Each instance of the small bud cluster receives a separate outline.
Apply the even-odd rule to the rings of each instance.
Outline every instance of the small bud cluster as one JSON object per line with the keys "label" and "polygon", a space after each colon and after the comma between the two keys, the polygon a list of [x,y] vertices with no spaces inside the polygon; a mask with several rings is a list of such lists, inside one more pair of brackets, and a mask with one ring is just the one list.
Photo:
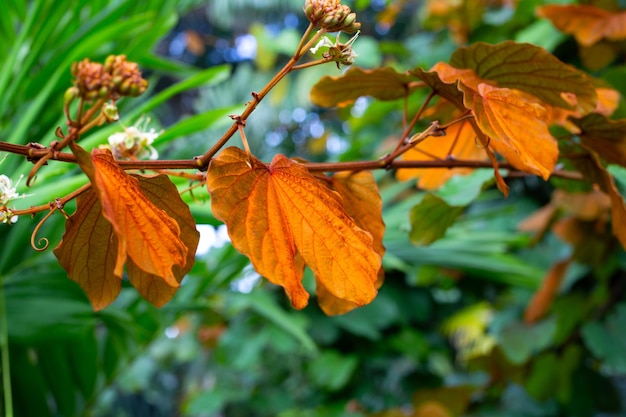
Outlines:
{"label": "small bud cluster", "polygon": [[148,117],[142,127],[142,120],[140,119],[135,126],[131,126],[127,128],[122,132],[115,133],[109,136],[108,140],[110,148],[115,158],[119,160],[124,159],[128,160],[149,159],[153,160],[158,158],[158,151],[151,145],[160,133],[156,132],[154,128],[148,130],[147,126],[150,120]]}
{"label": "small bud cluster", "polygon": [[356,14],[351,12],[349,7],[341,4],[340,0],[306,0],[305,4],[303,8],[308,19],[313,25],[324,29],[329,32],[337,32],[342,31],[348,33],[352,33],[356,32],[360,29],[361,25],[356,19]]}
{"label": "small bud cluster", "polygon": [[136,63],[127,61],[125,55],[110,55],[106,60],[104,65],[96,62],[92,62],[88,59],[73,64],[71,70],[74,79],[74,86],[68,89],[65,94],[65,100],[68,101],[76,97],[81,97],[86,100],[91,101],[102,98],[107,99],[117,99],[123,96],[137,96],[142,94],[146,89],[149,83],[142,76]]}
{"label": "small bud cluster", "polygon": [[144,93],[149,83],[144,79],[142,77],[137,64],[126,60],[126,55],[109,55],[105,61],[104,67],[106,71],[112,75],[113,84],[117,93],[121,96],[128,96],[135,97]]}

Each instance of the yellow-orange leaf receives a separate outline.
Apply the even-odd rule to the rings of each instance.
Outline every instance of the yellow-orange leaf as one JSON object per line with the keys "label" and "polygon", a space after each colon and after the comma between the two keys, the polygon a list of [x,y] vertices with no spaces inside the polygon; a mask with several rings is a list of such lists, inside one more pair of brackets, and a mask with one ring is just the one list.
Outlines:
{"label": "yellow-orange leaf", "polygon": [[557,28],[563,32],[574,36],[579,44],[586,46],[592,45],[604,38],[611,40],[618,40],[626,38],[626,11],[614,12],[589,5],[547,5],[537,9],[538,16],[548,18]]}
{"label": "yellow-orange leaf", "polygon": [[[138,177],[142,193],[151,201],[160,207],[176,222],[180,229],[180,237],[187,249],[187,253],[184,266],[174,265],[172,271],[177,283],[181,282],[182,278],[190,271],[194,263],[196,250],[199,242],[199,234],[195,226],[195,221],[187,204],[181,199],[175,186],[164,174],[152,177]],[[126,266],[129,280],[142,296],[146,300],[159,308],[169,301],[176,292],[178,286],[174,287],[170,285],[159,276],[142,270],[132,259],[128,259]]]}
{"label": "yellow-orange leaf", "polygon": [[340,196],[321,184],[304,166],[281,155],[277,155],[269,166],[236,148],[227,148],[210,163],[207,181],[214,215],[226,223],[233,245],[241,252],[250,258],[256,270],[272,282],[283,287],[295,308],[302,308],[308,303],[308,295],[301,282],[303,271],[296,259],[298,253],[320,281],[335,297],[361,305],[371,302],[377,293],[375,285],[382,258],[373,250],[372,235],[359,228],[345,210]]}
{"label": "yellow-orange leaf", "polygon": [[482,83],[490,83],[494,86],[498,84],[494,81],[486,80],[478,76],[473,69],[465,68],[456,68],[445,62],[438,62],[429,70],[432,72],[436,72],[444,83],[450,84],[454,83],[458,80],[468,87],[474,90],[478,90],[478,85]]}
{"label": "yellow-orange leaf", "polygon": [[118,239],[118,252],[114,273],[121,278],[127,255],[145,272],[159,276],[169,285],[173,287],[180,286],[172,270],[175,266],[182,268],[186,265],[187,248],[181,240],[179,226],[165,211],[155,205],[141,192],[138,179],[127,174],[116,162],[109,151],[96,149],[92,152],[92,161],[94,168],[94,178],[92,182],[96,188],[102,205],[104,217],[111,223]]}
{"label": "yellow-orange leaf", "polygon": [[[429,138],[401,156],[403,160],[418,161],[426,161],[436,159],[445,159],[452,156],[456,159],[486,160],[487,156],[484,148],[477,142],[476,133],[470,123],[457,123],[447,127],[445,136]],[[422,168],[411,168],[407,169],[399,169],[395,175],[398,180],[403,181],[413,178],[419,178],[418,187],[429,190],[436,189],[445,184],[448,179],[455,175],[465,175],[472,172],[472,168],[455,168],[451,169],[445,168],[426,169]]]}
{"label": "yellow-orange leaf", "polygon": [[[380,257],[384,256],[385,250],[383,243],[383,238],[385,230],[385,225],[382,218],[382,202],[374,176],[368,171],[359,172],[339,172],[331,177],[331,187],[342,196],[345,209],[359,227],[371,234],[373,238],[373,248]],[[356,303],[336,297],[326,288],[321,280],[317,279],[316,293],[320,307],[328,315],[334,315],[343,314],[358,307]],[[384,280],[384,270],[380,268],[375,288],[380,288]]]}
{"label": "yellow-orange leaf", "polygon": [[474,112],[478,126],[490,139],[489,146],[507,159],[512,165],[521,170],[542,176],[546,180],[554,169],[558,155],[557,143],[550,133],[545,122],[545,109],[538,104],[527,101],[518,95],[512,90],[505,88],[498,88],[485,84],[479,84],[477,93],[460,83],[460,87],[464,92],[465,105]]}

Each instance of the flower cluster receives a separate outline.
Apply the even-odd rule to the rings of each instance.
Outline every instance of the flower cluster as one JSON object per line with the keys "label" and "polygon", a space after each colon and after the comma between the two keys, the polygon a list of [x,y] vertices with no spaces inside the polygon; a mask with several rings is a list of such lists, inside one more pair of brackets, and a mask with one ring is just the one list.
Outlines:
{"label": "flower cluster", "polygon": [[126,127],[123,132],[115,133],[109,136],[108,140],[111,151],[116,159],[136,160],[139,159],[158,159],[158,152],[152,145],[155,139],[159,136],[160,132],[156,132],[154,128],[148,129],[149,118],[146,118],[144,123],[141,118],[134,126]]}
{"label": "flower cluster", "polygon": [[3,173],[0,177],[0,223],[9,223],[9,224],[17,222],[18,216],[14,215],[11,210],[6,206],[9,202],[15,199],[25,197],[25,195],[19,194],[16,190],[22,177],[13,186],[12,180]]}
{"label": "flower cluster", "polygon": [[125,55],[110,55],[106,60],[104,64],[92,62],[88,59],[73,64],[71,70],[74,80],[74,86],[69,89],[66,93],[66,100],[76,97],[81,97],[86,100],[91,101],[101,98],[108,99],[117,99],[123,96],[137,96],[142,94],[147,89],[148,83],[142,76],[136,63],[127,61]]}
{"label": "flower cluster", "polygon": [[352,33],[356,32],[360,29],[361,25],[356,19],[356,14],[351,12],[349,7],[341,4],[340,0],[306,0],[305,4],[303,8],[308,19],[313,25],[324,29],[329,32],[337,32],[342,31],[348,33]]}
{"label": "flower cluster", "polygon": [[352,45],[357,38],[360,32],[358,32],[344,44],[339,41],[339,33],[334,44],[329,38],[324,37],[319,41],[315,47],[311,48],[311,53],[315,54],[322,48],[330,48],[321,55],[325,58],[336,62],[338,68],[342,65],[348,66],[353,64],[358,55],[353,50]]}

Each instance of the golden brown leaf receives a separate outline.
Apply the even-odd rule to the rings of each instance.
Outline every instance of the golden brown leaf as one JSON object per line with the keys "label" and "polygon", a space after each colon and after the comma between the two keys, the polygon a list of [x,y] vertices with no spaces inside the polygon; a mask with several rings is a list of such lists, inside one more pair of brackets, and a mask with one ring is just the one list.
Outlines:
{"label": "golden brown leaf", "polygon": [[626,166],[626,119],[612,120],[602,115],[596,113],[592,113],[580,119],[570,119],[580,130],[580,135],[583,146],[593,151],[610,163],[618,164],[622,166]]}
{"label": "golden brown leaf", "polygon": [[[199,240],[199,234],[195,226],[195,221],[187,204],[179,198],[177,189],[164,174],[152,177],[138,177],[142,193],[152,202],[160,207],[177,223],[180,229],[182,242],[188,249],[184,266],[175,265],[172,270],[177,283],[181,282],[182,278],[190,271],[195,261],[195,255]],[[129,281],[147,301],[158,307],[162,306],[170,300],[178,289],[170,285],[157,275],[146,272],[139,267],[132,259],[128,259],[126,265]]]}
{"label": "golden brown leaf", "polygon": [[114,273],[121,277],[127,255],[145,272],[159,276],[170,286],[175,287],[179,286],[171,268],[176,266],[183,268],[186,263],[188,249],[181,240],[179,226],[165,211],[155,205],[141,192],[138,179],[127,174],[116,162],[108,151],[95,149],[92,154],[92,162],[95,170],[93,182],[102,205],[104,217],[111,223],[118,239],[118,254]]}
{"label": "golden brown leaf", "polygon": [[[91,189],[78,199],[76,212],[67,220],[66,229],[62,242],[53,251],[71,279],[77,282],[86,293],[95,310],[99,310],[110,304],[119,294],[121,277],[114,272],[118,250],[118,239],[111,224],[102,214],[102,206],[95,191]],[[164,208],[165,212],[175,220],[181,229],[181,239],[188,249],[185,267],[174,266],[173,271],[176,282],[179,283],[192,267],[199,238],[199,234],[195,228],[195,222],[186,204],[180,199],[177,189],[165,175],[150,177],[136,176],[141,191],[151,202]],[[127,272],[130,280],[144,298],[157,306],[162,306],[173,296],[177,289],[167,284],[162,277],[142,271],[131,259],[127,259]]]}
{"label": "golden brown leaf", "polygon": [[461,84],[461,88],[465,94],[465,103],[474,113],[478,127],[490,138],[489,147],[501,154],[515,167],[521,170],[542,176],[546,180],[554,169],[558,155],[558,148],[555,140],[550,133],[545,122],[545,109],[539,105],[523,99],[512,90],[504,88],[498,88],[485,84],[479,84],[477,93]]}
{"label": "golden brown leaf", "polygon": [[358,98],[362,96],[371,96],[381,100],[393,100],[405,97],[409,91],[409,85],[414,79],[409,75],[400,73],[389,67],[368,70],[354,67],[341,76],[326,76],[313,86],[310,93],[310,98],[313,103],[322,107],[343,107],[353,103]]}
{"label": "golden brown leaf", "polygon": [[[437,159],[445,160],[450,157],[457,159],[486,160],[487,156],[484,148],[477,142],[476,135],[471,124],[466,122],[453,124],[447,128],[445,136],[429,138],[401,156],[403,160],[418,161],[425,161]],[[474,170],[470,168],[438,168],[432,169],[414,168],[399,169],[395,175],[398,180],[403,181],[413,178],[419,178],[418,187],[429,190],[436,189],[446,183],[448,179],[455,175],[466,175]]]}
{"label": "golden brown leaf", "polygon": [[550,269],[544,278],[542,285],[535,293],[524,313],[524,321],[528,324],[532,324],[536,322],[544,316],[551,306],[559,290],[568,267],[573,259],[569,258],[564,260],[556,262]]}
{"label": "golden brown leaf", "polygon": [[594,44],[603,38],[611,40],[618,40],[626,38],[626,12],[614,12],[589,5],[546,5],[537,9],[538,16],[548,18],[560,30],[565,33],[573,35],[576,39],[578,43],[584,46],[589,46]]}
{"label": "golden brown leaf", "polygon": [[296,260],[296,253],[311,268],[318,280],[336,297],[360,305],[370,303],[377,293],[375,285],[382,260],[373,248],[372,236],[358,227],[345,210],[340,196],[321,184],[304,166],[281,155],[277,155],[269,166],[236,148],[227,148],[210,163],[207,180],[214,215],[226,223],[233,245],[241,252],[250,258],[256,270],[272,282],[283,287],[295,308],[302,308],[308,303],[308,295],[301,282],[303,272]]}
{"label": "golden brown leaf", "polygon": [[117,254],[117,239],[112,239],[113,231],[111,224],[102,216],[100,203],[95,191],[91,189],[78,198],[76,212],[66,220],[66,231],[60,244],[54,249],[54,253],[62,267],[67,271],[69,278],[78,283],[87,295],[93,307],[97,311],[107,306],[117,298],[121,287],[121,279],[113,273]]}

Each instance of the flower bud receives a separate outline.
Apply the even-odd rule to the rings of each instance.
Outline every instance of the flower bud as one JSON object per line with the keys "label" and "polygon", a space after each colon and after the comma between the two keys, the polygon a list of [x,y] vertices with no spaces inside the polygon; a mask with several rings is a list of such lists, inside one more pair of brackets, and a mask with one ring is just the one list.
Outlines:
{"label": "flower bud", "polygon": [[67,105],[69,103],[79,96],[80,92],[78,88],[74,86],[67,89],[64,94],[64,100]]}
{"label": "flower bud", "polygon": [[102,112],[108,122],[111,122],[119,120],[120,116],[119,115],[118,108],[114,104],[108,103],[103,107],[103,108]]}

